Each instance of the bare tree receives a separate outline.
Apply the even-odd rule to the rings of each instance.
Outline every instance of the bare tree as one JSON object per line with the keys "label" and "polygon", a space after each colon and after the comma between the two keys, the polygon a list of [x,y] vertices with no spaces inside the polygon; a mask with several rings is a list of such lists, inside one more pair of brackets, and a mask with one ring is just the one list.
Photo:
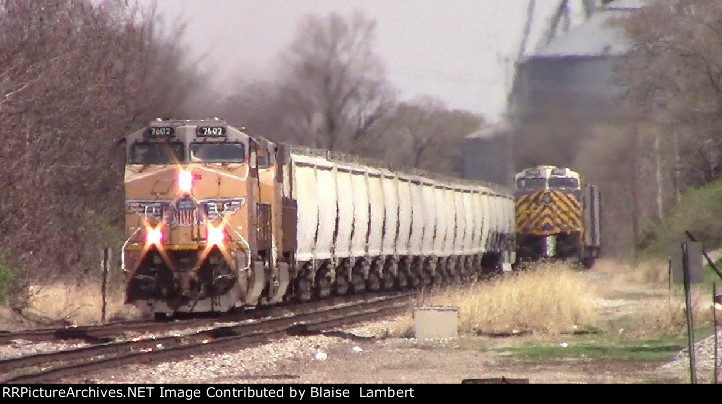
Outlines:
{"label": "bare tree", "polygon": [[447,109],[440,100],[426,96],[409,103],[401,103],[383,121],[379,128],[378,145],[380,149],[375,151],[376,155],[384,155],[386,160],[398,164],[453,175],[461,175],[460,156],[464,137],[482,125],[483,118],[467,111]]}
{"label": "bare tree", "polygon": [[365,138],[392,105],[393,94],[384,76],[384,69],[380,59],[372,50],[375,22],[357,12],[349,18],[333,13],[324,17],[306,16],[297,30],[297,35],[290,48],[284,55],[285,70],[279,92],[285,117],[283,129],[299,142],[330,150],[354,151],[354,145]]}
{"label": "bare tree", "polygon": [[293,136],[285,131],[283,124],[285,113],[284,109],[285,101],[281,99],[279,86],[276,82],[264,81],[257,82],[243,82],[233,94],[224,100],[223,104],[219,108],[224,119],[231,123],[244,128],[253,135],[259,135],[277,141],[297,141]]}
{"label": "bare tree", "polygon": [[673,2],[659,1],[641,10],[634,16],[622,22],[634,45],[625,64],[619,70],[628,90],[628,99],[639,108],[640,116],[672,130],[663,131],[660,135],[670,139],[654,140],[675,145],[666,150],[659,149],[663,159],[678,161],[677,186],[699,185],[722,178],[722,139],[719,135],[722,125],[722,3],[712,0],[681,0]]}
{"label": "bare tree", "polygon": [[0,0],[0,129],[5,144],[0,150],[0,211],[4,212],[0,226],[0,240],[8,265],[16,270],[16,280],[49,279],[58,274],[78,274],[96,267],[99,245],[114,244],[121,233],[123,150],[115,144],[121,136],[150,118],[180,113],[187,97],[200,82],[197,74],[184,67],[182,50],[161,35],[154,7],[141,7],[135,2],[105,2],[97,4],[88,0],[54,0],[41,2],[26,0]]}
{"label": "bare tree", "polygon": [[248,129],[250,133],[265,136],[275,140],[293,142],[324,149],[341,151],[382,159],[390,163],[452,174],[460,172],[459,154],[462,141],[465,136],[479,127],[484,119],[469,112],[448,109],[439,101],[430,97],[396,105],[391,88],[385,77],[382,63],[372,50],[375,23],[358,13],[346,18],[333,13],[323,17],[308,16],[300,23],[298,34],[289,50],[284,53],[281,77],[275,81],[243,83],[235,94],[227,99],[223,109],[226,119]]}

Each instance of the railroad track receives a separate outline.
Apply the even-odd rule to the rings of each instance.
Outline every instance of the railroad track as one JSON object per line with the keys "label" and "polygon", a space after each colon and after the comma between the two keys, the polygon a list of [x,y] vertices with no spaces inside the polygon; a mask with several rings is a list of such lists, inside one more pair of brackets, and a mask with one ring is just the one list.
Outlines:
{"label": "railroad track", "polygon": [[110,342],[109,337],[119,333],[129,328],[134,329],[153,326],[153,322],[147,321],[129,321],[106,324],[101,326],[81,326],[79,327],[71,326],[59,328],[47,328],[30,330],[26,330],[15,332],[0,332],[0,344],[10,344],[17,340],[37,342],[68,340],[83,340],[90,343],[95,343]]}
{"label": "railroad track", "polygon": [[[264,307],[235,313],[227,313],[210,317],[185,319],[169,321],[130,321],[110,323],[103,325],[37,329],[14,332],[0,332],[0,345],[9,344],[19,340],[35,342],[78,340],[93,344],[109,343],[126,335],[156,332],[169,332],[193,328],[210,327],[219,322],[235,322],[266,317],[275,317],[294,312],[305,307],[315,308],[348,302],[354,302],[355,296],[350,297],[337,297],[321,301],[285,306]],[[367,298],[385,297],[392,294],[387,292],[377,292],[356,298],[359,302]]]}
{"label": "railroad track", "polygon": [[[398,313],[406,308],[415,294],[410,292],[402,295],[379,297],[375,300],[351,302],[329,306],[327,301],[299,306],[293,314],[264,318],[235,325],[217,327],[187,335],[163,337],[144,340],[135,340],[101,344],[83,348],[28,356],[0,361],[0,368],[4,373],[2,383],[30,383],[45,382],[76,375],[99,369],[134,363],[147,363],[167,361],[178,358],[187,358],[189,354],[195,354],[213,351],[221,351],[228,347],[249,346],[292,335],[320,332],[339,326],[368,320]],[[48,366],[51,362],[56,366]]]}
{"label": "railroad track", "polygon": [[187,319],[170,321],[126,321],[93,326],[73,326],[58,328],[50,328],[0,333],[0,344],[10,344],[18,340],[38,342],[74,340],[81,340],[91,344],[95,344],[111,342],[124,335],[148,332],[160,332],[180,330],[190,328],[198,328],[212,325],[219,322],[229,322],[240,321],[274,315],[289,309],[284,307],[274,307],[257,309],[236,313],[228,313],[211,317]]}

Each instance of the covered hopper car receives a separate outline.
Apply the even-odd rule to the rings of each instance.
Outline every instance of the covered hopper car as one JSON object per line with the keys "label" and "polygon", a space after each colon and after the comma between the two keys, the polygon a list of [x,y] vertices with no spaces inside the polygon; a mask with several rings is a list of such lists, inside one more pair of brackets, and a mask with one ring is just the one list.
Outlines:
{"label": "covered hopper car", "polygon": [[122,265],[127,280],[126,301],[159,316],[182,312],[228,311],[233,308],[277,303],[290,300],[302,301],[369,290],[396,290],[477,279],[485,272],[509,270],[514,258],[514,206],[511,192],[461,180],[441,178],[418,172],[392,170],[385,166],[330,152],[293,147],[252,136],[218,119],[204,120],[158,120],[126,137],[127,161],[125,172],[126,240],[123,246]]}

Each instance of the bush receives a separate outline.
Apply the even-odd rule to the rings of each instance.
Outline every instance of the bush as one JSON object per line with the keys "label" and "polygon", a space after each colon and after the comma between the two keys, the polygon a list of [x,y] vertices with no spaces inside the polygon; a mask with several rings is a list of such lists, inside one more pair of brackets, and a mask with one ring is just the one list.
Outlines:
{"label": "bush", "polygon": [[12,297],[13,283],[15,276],[13,269],[9,266],[7,264],[4,258],[4,255],[2,251],[0,251],[0,304],[9,305],[11,301]]}
{"label": "bush", "polygon": [[189,116],[185,104],[204,91],[204,83],[180,46],[181,27],[164,27],[152,4],[135,0],[116,2],[83,0],[43,1],[0,0],[0,133],[4,134],[0,157],[0,183],[4,189],[0,204],[5,215],[0,223],[0,245],[5,251],[5,261],[14,271],[13,304],[22,304],[24,291],[40,282],[50,284],[60,278],[82,277],[89,271],[97,271],[99,246],[119,244],[117,235],[123,232],[123,186],[124,148],[117,143],[122,136],[157,116]]}
{"label": "bush", "polygon": [[700,241],[705,241],[705,249],[713,249],[719,247],[722,243],[722,192],[722,181],[717,181],[698,188],[689,190],[683,194],[680,201],[673,211],[654,228],[652,239],[647,249],[650,253],[666,255],[670,244],[676,242],[689,241],[684,230],[690,231]]}

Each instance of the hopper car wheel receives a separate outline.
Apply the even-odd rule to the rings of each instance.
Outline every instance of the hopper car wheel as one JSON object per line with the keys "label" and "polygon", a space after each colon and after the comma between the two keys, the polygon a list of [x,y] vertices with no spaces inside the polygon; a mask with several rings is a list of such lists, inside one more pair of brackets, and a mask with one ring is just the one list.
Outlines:
{"label": "hopper car wheel", "polygon": [[380,280],[379,275],[375,272],[370,272],[368,276],[367,282],[368,288],[371,291],[378,291],[380,288]]}
{"label": "hopper car wheel", "polygon": [[450,281],[454,282],[457,275],[457,272],[458,268],[456,264],[456,261],[452,258],[450,257],[446,259],[446,274]]}
{"label": "hopper car wheel", "polygon": [[347,279],[346,276],[341,275],[337,275],[335,280],[334,287],[334,291],[335,295],[344,295],[348,293],[349,288],[349,284]]}
{"label": "hopper car wheel", "polygon": [[350,286],[351,286],[352,293],[360,293],[364,291],[365,289],[365,283],[363,278],[361,274],[355,273],[352,276],[352,281]]}
{"label": "hopper car wheel", "polygon": [[393,289],[394,285],[394,278],[392,274],[388,271],[385,271],[383,279],[383,289],[388,290],[389,290]]}
{"label": "hopper car wheel", "polygon": [[396,280],[396,285],[400,290],[406,289],[409,285],[409,278],[405,271],[399,271]]}
{"label": "hopper car wheel", "polygon": [[422,283],[420,278],[414,274],[410,274],[408,277],[409,281],[409,285],[410,285],[412,289],[418,289],[421,287]]}
{"label": "hopper car wheel", "polygon": [[325,275],[318,277],[317,281],[316,290],[316,296],[321,299],[322,299],[330,295],[331,289],[331,283],[329,278]]}
{"label": "hopper car wheel", "polygon": [[446,285],[448,281],[448,269],[449,271],[446,260],[440,259],[435,272],[433,274],[433,281],[434,285],[437,285],[442,287]]}
{"label": "hopper car wheel", "polygon": [[297,294],[296,292],[297,297],[300,302],[307,302],[311,300],[312,294],[312,284],[310,280],[305,278],[300,278],[297,284]]}

